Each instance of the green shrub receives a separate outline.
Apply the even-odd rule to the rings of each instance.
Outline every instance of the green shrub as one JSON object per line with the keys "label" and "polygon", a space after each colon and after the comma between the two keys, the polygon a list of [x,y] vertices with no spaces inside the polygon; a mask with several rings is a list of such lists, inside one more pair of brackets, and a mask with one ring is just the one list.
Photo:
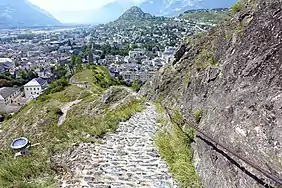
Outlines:
{"label": "green shrub", "polygon": [[62,78],[60,79],[55,81],[50,84],[48,88],[44,91],[45,96],[46,95],[54,93],[59,92],[65,89],[65,87],[69,86],[69,85],[68,81],[64,78]]}
{"label": "green shrub", "polygon": [[94,69],[93,70],[94,75],[93,76],[93,83],[103,88],[107,88],[111,86],[118,85],[120,85],[120,82],[116,79],[111,76],[107,68],[103,66],[98,66],[98,69],[97,67]]}

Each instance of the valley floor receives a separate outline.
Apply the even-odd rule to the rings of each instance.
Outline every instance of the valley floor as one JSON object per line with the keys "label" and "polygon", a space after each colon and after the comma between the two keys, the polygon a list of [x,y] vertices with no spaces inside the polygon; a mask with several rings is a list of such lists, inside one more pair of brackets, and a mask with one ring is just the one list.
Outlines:
{"label": "valley floor", "polygon": [[160,187],[164,188],[177,187],[168,171],[168,168],[164,161],[162,161],[153,143],[154,136],[157,130],[156,121],[156,113],[154,107],[148,106],[146,110],[133,116],[126,122],[121,122],[118,129],[115,133],[107,134],[101,143],[90,144],[81,144],[75,148],[67,157],[72,173],[70,173],[61,177],[61,187],[70,188],[79,187],[95,187],[99,188],[108,187]]}

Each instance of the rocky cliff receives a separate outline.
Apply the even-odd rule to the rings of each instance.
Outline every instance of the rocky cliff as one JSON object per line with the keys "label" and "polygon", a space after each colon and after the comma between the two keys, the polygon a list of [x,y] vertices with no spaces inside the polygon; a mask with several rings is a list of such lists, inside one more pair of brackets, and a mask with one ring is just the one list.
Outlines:
{"label": "rocky cliff", "polygon": [[[282,8],[282,0],[247,0],[235,5],[232,10],[232,19],[206,33],[189,38],[179,49],[175,55],[175,60],[159,71],[156,76],[141,89],[141,94],[154,101],[161,101],[162,105],[180,110],[188,123],[184,126],[194,125],[211,137],[243,157],[251,161],[275,176],[281,179],[282,175],[282,86],[281,82],[282,76]],[[282,186],[270,180],[250,166],[246,164],[239,159],[227,152],[223,155],[198,137],[194,141],[194,164],[204,187],[211,188],[227,188],[261,187],[277,187]]]}

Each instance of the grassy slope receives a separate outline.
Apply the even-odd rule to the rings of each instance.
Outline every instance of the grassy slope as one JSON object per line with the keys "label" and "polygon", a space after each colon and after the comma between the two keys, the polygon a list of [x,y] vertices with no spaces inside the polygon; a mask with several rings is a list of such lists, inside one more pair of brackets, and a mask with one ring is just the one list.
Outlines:
{"label": "grassy slope", "polygon": [[227,18],[228,14],[228,11],[217,11],[212,10],[208,11],[194,11],[186,12],[180,15],[180,18],[190,20],[192,20],[198,23],[203,23],[218,24],[218,23],[223,21]]}
{"label": "grassy slope", "polygon": [[[84,71],[76,76],[78,81],[84,81],[95,82],[91,86],[92,93],[86,89],[82,89],[72,85],[68,87],[63,91],[49,95],[47,100],[43,101],[34,101],[24,108],[11,119],[3,123],[0,128],[1,145],[0,154],[0,187],[18,187],[22,188],[27,187],[58,187],[54,178],[56,175],[53,170],[50,161],[51,155],[69,147],[74,143],[78,143],[84,141],[95,141],[94,136],[96,137],[110,131],[114,131],[120,121],[126,121],[135,111],[141,111],[143,107],[140,101],[135,99],[130,99],[126,105],[122,105],[116,109],[111,110],[107,110],[107,106],[101,104],[100,98],[109,85],[116,84],[109,76],[105,69],[100,67],[96,67],[93,69]],[[32,143],[40,143],[40,145],[32,148],[33,154],[29,157],[13,159],[13,153],[9,150],[9,145],[13,139],[22,136],[29,138]],[[65,103],[78,99],[82,99],[82,101],[69,111],[66,120],[59,128],[57,124],[60,114],[60,109]],[[83,113],[84,108],[92,109],[100,107],[103,108],[99,115],[95,111],[91,114]],[[102,80],[97,80],[97,75],[100,79],[101,75],[105,76]],[[124,89],[120,88],[118,94],[122,93]],[[103,88],[99,85],[107,86]],[[88,106],[92,103],[96,105]]]}
{"label": "grassy slope", "polygon": [[158,148],[162,158],[164,159],[168,166],[173,176],[178,182],[180,187],[187,188],[187,187],[200,188],[202,187],[199,177],[196,172],[193,163],[193,152],[191,146],[193,139],[195,135],[192,129],[187,132],[189,133],[185,133],[176,125],[183,120],[181,114],[176,111],[173,115],[171,121],[164,116],[165,111],[159,103],[157,103],[156,106],[158,114],[158,123],[163,127],[157,134],[155,141],[155,143]]}

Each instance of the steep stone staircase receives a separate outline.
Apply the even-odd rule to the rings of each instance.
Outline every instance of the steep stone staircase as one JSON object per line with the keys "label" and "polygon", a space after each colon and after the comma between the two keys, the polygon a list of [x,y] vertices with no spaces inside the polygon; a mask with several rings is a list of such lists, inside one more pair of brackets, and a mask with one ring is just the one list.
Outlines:
{"label": "steep stone staircase", "polygon": [[72,165],[72,175],[63,177],[61,181],[61,187],[68,188],[93,188],[117,188],[136,187],[165,188],[176,187],[176,185],[172,178],[169,174],[167,165],[162,161],[153,143],[154,136],[157,130],[156,121],[156,113],[154,107],[148,106],[146,110],[133,116],[129,121],[120,123],[117,132],[106,135],[102,143],[92,144],[80,144],[72,153],[69,159]]}

